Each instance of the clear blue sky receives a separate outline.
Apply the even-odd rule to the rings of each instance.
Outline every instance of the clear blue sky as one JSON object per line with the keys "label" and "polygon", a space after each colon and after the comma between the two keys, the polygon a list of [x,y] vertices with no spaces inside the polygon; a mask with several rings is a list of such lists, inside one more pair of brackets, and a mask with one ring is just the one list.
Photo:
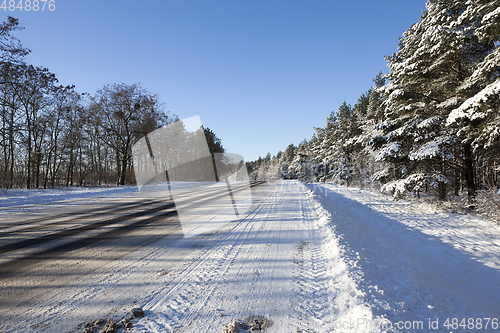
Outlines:
{"label": "clear blue sky", "polygon": [[380,70],[387,72],[384,56],[396,52],[398,39],[406,29],[419,20],[426,0],[398,0],[330,1],[216,0],[198,1],[56,0],[56,10],[40,12],[1,11],[5,18],[9,15],[19,18],[25,30],[15,34],[32,51],[27,62],[47,67],[58,76],[61,84],[74,84],[79,92],[94,93],[106,84],[121,83],[140,83],[143,88],[159,95],[167,110],[183,118],[199,115],[204,125],[211,128],[221,139],[228,152],[241,154],[249,161],[269,153],[275,154],[291,143],[297,144],[304,139],[310,139],[316,127],[324,126],[326,117],[344,101],[354,105],[359,95],[372,87],[372,79]]}

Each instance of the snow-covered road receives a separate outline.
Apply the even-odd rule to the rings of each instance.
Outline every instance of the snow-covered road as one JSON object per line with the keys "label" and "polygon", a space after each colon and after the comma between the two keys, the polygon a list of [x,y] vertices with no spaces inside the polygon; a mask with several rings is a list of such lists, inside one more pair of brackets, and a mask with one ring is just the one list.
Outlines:
{"label": "snow-covered road", "polygon": [[[424,210],[404,201],[396,202],[389,198],[368,192],[321,184],[304,184],[297,181],[278,181],[253,188],[253,204],[247,215],[212,232],[183,238],[181,227],[172,224],[168,232],[156,228],[155,233],[165,232],[164,236],[139,247],[123,245],[123,239],[99,248],[101,255],[84,247],[60,262],[51,261],[52,276],[40,276],[41,269],[25,273],[39,282],[37,286],[29,286],[15,279],[1,280],[0,291],[15,296],[16,292],[37,295],[1,307],[0,332],[85,332],[84,324],[110,318],[122,319],[131,308],[139,306],[145,310],[145,317],[133,320],[132,332],[223,332],[238,332],[234,324],[227,327],[235,318],[241,321],[259,318],[265,322],[263,332],[500,332],[500,240],[500,228],[478,218]],[[90,271],[75,270],[68,281],[57,274],[60,265],[88,265],[87,260],[93,263]],[[149,236],[136,234],[130,239],[131,245],[136,238]]]}

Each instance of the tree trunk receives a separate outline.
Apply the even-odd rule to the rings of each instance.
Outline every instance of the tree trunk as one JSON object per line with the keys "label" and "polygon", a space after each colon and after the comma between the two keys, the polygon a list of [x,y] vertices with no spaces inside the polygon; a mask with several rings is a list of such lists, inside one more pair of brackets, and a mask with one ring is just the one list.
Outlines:
{"label": "tree trunk", "polygon": [[66,187],[71,186],[73,186],[73,176],[74,160],[74,156],[73,149],[71,148],[69,161],[67,175],[66,183]]}
{"label": "tree trunk", "polygon": [[464,145],[464,158],[465,178],[467,187],[468,195],[468,203],[473,204],[476,192],[475,178],[474,171],[473,157],[472,148],[469,142]]}
{"label": "tree trunk", "polygon": [[455,196],[459,196],[460,188],[460,183],[461,177],[460,179],[460,174],[459,172],[455,170],[454,173],[455,178],[454,183],[454,194]]}
{"label": "tree trunk", "polygon": [[446,200],[446,184],[443,182],[438,182],[438,194],[439,200],[444,201]]}
{"label": "tree trunk", "polygon": [[10,158],[11,162],[10,167],[10,176],[11,188],[14,184],[13,185],[14,177],[14,162],[15,164],[14,157],[14,139],[13,120],[13,114],[11,114],[11,122],[9,132],[9,138],[10,154]]}
{"label": "tree trunk", "polygon": [[[454,194],[455,196],[459,196],[460,188],[460,184],[461,180],[460,173],[459,171],[455,169],[454,172]],[[454,162],[456,163],[459,161],[455,153],[454,156]]]}
{"label": "tree trunk", "polygon": [[218,182],[220,181],[219,176],[217,170],[215,158],[215,154],[212,153],[211,156],[213,167],[214,172],[215,176],[215,181]]}
{"label": "tree trunk", "polygon": [[121,185],[125,185],[126,175],[127,164],[128,160],[127,158],[127,154],[125,152],[122,157],[120,172],[120,179],[119,184]]}
{"label": "tree trunk", "polygon": [[44,176],[44,189],[48,188],[47,187],[49,174],[51,163],[51,152],[49,152],[49,155],[47,157],[46,166]]}
{"label": "tree trunk", "polygon": [[[31,164],[32,154],[31,149],[32,151],[31,138],[31,131],[32,130],[28,129],[28,147],[27,168],[27,179],[26,181],[27,189],[30,189],[31,185]],[[30,127],[30,123],[28,121],[28,128]]]}
{"label": "tree trunk", "polygon": [[[6,143],[6,139],[5,134],[2,138],[3,153],[3,157],[4,161],[3,170],[1,179],[6,182],[7,180],[8,171],[9,167],[9,156],[8,147]],[[2,127],[2,133],[6,133],[7,132],[6,127],[5,117],[1,117],[3,118]],[[5,111],[5,104],[3,107],[2,113],[6,112]],[[2,186],[5,186],[7,189],[7,184],[3,182]]]}
{"label": "tree trunk", "polygon": [[40,180],[40,173],[41,159],[41,155],[38,151],[36,154],[36,186],[37,190],[39,188]]}

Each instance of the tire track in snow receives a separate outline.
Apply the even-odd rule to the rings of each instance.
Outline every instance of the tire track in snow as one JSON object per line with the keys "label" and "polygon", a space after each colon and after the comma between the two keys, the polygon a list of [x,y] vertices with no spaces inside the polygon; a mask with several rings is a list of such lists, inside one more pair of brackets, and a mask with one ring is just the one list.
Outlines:
{"label": "tire track in snow", "polygon": [[[313,207],[312,211],[307,211],[304,207],[302,211],[314,214],[313,226],[305,228],[311,233],[310,260],[310,267],[305,267],[303,278],[310,284],[314,298],[322,300],[323,304],[312,304],[308,310],[312,313],[311,324],[318,331],[308,330],[303,332],[330,332],[339,330],[354,333],[378,331],[377,327],[381,322],[379,318],[373,318],[369,303],[364,299],[364,292],[357,286],[359,271],[345,256],[350,251],[339,242],[342,237],[336,230],[336,221],[330,212],[323,207],[317,196],[310,191],[306,185],[301,184],[306,195],[309,207]],[[369,322],[371,326],[352,324],[358,320],[363,320],[365,324]]]}
{"label": "tire track in snow", "polygon": [[[282,238],[282,234],[287,232],[287,226],[283,221],[287,220],[285,213],[280,217],[273,217],[273,213],[280,204],[280,199],[285,192],[285,188],[281,186],[279,191],[274,191],[265,205],[265,211],[252,223],[260,223],[259,233],[255,237],[256,241],[247,245],[248,249],[241,261],[245,262],[250,261],[256,261],[256,266],[252,272],[254,276],[250,284],[252,288],[248,290],[246,299],[241,304],[246,316],[255,315],[260,315],[267,317],[275,315],[277,311],[275,300],[280,299],[279,295],[281,290],[278,288],[271,288],[271,286],[279,285],[279,279],[283,277],[278,276],[279,272],[279,263],[283,262],[282,254],[287,250],[283,249]],[[250,269],[245,265],[240,265],[237,273],[243,275]],[[273,240],[273,242],[264,244],[264,249],[262,246],[263,240]],[[264,292],[267,299],[261,299]]]}
{"label": "tire track in snow", "polygon": [[[206,304],[209,298],[213,296],[222,278],[241,251],[241,244],[245,243],[242,238],[247,238],[253,226],[245,221],[259,214],[263,207],[259,205],[248,214],[246,219],[236,222],[229,228],[224,230],[222,234],[206,241],[207,245],[204,250],[198,257],[194,258],[181,269],[179,274],[173,280],[168,283],[169,291],[157,293],[144,307],[153,313],[160,312],[158,322],[148,326],[153,330],[161,328],[159,331],[166,329],[175,330],[186,329],[197,321],[203,320],[209,314],[205,311],[200,317],[200,311]],[[196,290],[186,287],[187,282],[193,284]],[[232,239],[236,233],[238,238]],[[209,287],[202,289],[205,285]],[[172,299],[168,298],[175,295]],[[167,303],[162,304],[165,300]]]}
{"label": "tire track in snow", "polygon": [[[300,302],[296,305],[297,309],[298,315],[295,319],[296,325],[302,333],[317,332],[329,332],[328,319],[335,314],[330,297],[329,283],[331,279],[328,275],[327,268],[328,266],[322,248],[323,239],[320,236],[317,224],[318,215],[312,209],[312,202],[303,193],[300,198],[301,214],[302,212],[301,223],[306,234],[300,244],[298,244],[296,257],[299,268],[295,283],[299,297]],[[306,189],[300,186],[301,193]]]}
{"label": "tire track in snow", "polygon": [[[220,332],[223,326],[233,319],[242,319],[251,315],[262,315],[274,321],[274,325],[268,332],[332,332],[335,319],[359,309],[360,302],[341,256],[341,252],[322,231],[321,217],[316,215],[319,210],[299,182],[279,182],[273,192],[260,203],[242,220],[232,223],[219,234],[201,236],[184,240],[175,246],[187,248],[196,245],[203,245],[175,275],[166,278],[163,289],[157,290],[143,306],[148,315],[134,326],[133,332]],[[333,270],[332,265],[342,265],[341,269]],[[298,246],[306,244],[298,255]]]}

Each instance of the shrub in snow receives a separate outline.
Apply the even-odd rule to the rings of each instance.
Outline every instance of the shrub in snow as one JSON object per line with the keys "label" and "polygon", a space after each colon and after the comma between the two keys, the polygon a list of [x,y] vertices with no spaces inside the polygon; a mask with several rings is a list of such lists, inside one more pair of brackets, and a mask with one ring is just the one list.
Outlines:
{"label": "shrub in snow", "polygon": [[500,225],[500,193],[495,190],[481,190],[477,192],[476,199],[477,210],[480,214],[484,215],[492,221],[499,225]]}

